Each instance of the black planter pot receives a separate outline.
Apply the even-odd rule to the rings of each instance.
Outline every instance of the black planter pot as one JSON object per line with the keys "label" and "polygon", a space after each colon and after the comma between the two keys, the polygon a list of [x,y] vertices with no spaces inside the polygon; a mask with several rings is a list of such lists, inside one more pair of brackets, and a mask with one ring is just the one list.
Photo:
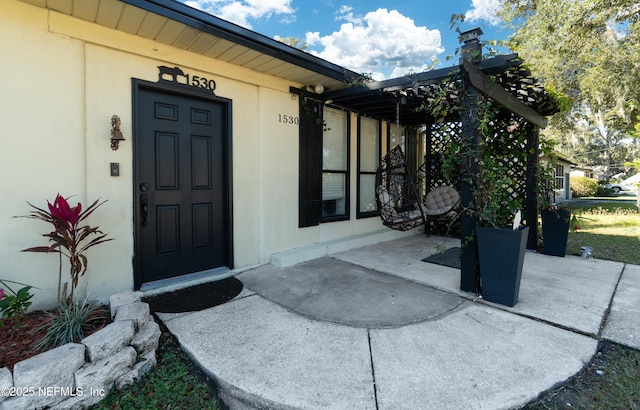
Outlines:
{"label": "black planter pot", "polygon": [[543,253],[547,255],[559,256],[564,257],[566,253],[566,249],[571,216],[571,215],[569,210],[561,209],[563,210],[545,210],[541,211],[542,225],[543,249]]}
{"label": "black planter pot", "polygon": [[483,297],[485,300],[514,307],[518,300],[519,290],[529,227],[521,227],[516,230],[492,228],[488,227],[476,227],[478,244],[478,254]]}

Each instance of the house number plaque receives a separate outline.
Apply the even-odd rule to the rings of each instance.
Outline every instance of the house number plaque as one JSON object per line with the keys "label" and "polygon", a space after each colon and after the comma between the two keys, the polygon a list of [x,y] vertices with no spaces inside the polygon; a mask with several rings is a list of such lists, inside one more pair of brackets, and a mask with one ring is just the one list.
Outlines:
{"label": "house number plaque", "polygon": [[179,67],[158,66],[159,70],[159,82],[168,82],[197,89],[200,91],[206,91],[214,93],[216,86],[216,81],[202,76],[193,75],[186,73]]}

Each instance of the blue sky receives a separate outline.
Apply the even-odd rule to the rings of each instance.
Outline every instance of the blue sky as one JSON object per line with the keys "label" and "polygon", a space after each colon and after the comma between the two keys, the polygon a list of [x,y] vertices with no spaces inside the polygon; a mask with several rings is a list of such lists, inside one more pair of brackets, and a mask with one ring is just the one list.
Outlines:
{"label": "blue sky", "polygon": [[495,11],[501,0],[397,0],[391,1],[361,0],[180,0],[189,5],[272,38],[283,37],[294,37],[305,40],[309,45],[308,52],[355,71],[370,74],[377,80],[398,77],[410,72],[422,72],[436,59],[441,60],[437,67],[451,66],[454,61],[446,61],[446,56],[453,56],[458,45],[457,32],[450,30],[450,18],[452,14],[465,14],[466,20],[461,27],[462,31],[479,26],[484,32],[483,40],[505,40],[510,33],[496,17]]}

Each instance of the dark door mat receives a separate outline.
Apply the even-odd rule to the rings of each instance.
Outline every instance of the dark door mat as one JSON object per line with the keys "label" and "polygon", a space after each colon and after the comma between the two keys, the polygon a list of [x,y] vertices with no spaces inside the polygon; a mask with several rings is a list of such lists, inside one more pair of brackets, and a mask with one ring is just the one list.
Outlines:
{"label": "dark door mat", "polygon": [[449,249],[444,252],[440,252],[425,258],[421,260],[426,262],[459,269],[461,268],[461,263],[460,259],[461,249],[460,247],[454,247]]}
{"label": "dark door mat", "polygon": [[170,292],[164,293],[142,298],[142,301],[148,303],[152,312],[173,313],[179,313],[197,311],[205,309],[225,303],[239,294],[243,288],[243,284],[237,279],[232,277],[217,281],[210,282]]}

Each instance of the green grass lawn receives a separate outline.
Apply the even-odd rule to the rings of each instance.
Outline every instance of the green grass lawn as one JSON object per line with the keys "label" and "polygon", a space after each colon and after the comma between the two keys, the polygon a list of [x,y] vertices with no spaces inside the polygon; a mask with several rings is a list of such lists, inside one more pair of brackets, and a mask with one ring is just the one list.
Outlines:
{"label": "green grass lawn", "polygon": [[151,409],[199,409],[218,410],[222,408],[217,398],[217,388],[214,384],[189,358],[181,349],[177,340],[161,325],[162,331],[159,347],[157,351],[157,365],[145,375],[135,384],[121,390],[111,390],[105,399],[91,408],[96,409],[126,410]]}
{"label": "green grass lawn", "polygon": [[597,259],[612,260],[632,264],[640,265],[640,214],[634,203],[623,203],[617,202],[605,203],[599,202],[595,205],[580,205],[571,207],[572,213],[575,217],[572,221],[567,247],[567,254],[574,255],[582,255],[581,246],[591,246],[593,250],[593,256]]}

